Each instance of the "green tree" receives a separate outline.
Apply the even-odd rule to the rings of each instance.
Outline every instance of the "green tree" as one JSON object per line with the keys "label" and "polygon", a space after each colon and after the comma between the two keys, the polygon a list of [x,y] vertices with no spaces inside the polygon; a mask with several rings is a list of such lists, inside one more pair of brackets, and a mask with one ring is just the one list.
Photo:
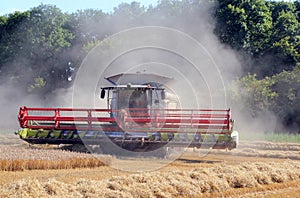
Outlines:
{"label": "green tree", "polygon": [[216,11],[217,25],[215,30],[221,41],[229,45],[240,52],[244,61],[243,66],[246,72],[256,73],[258,78],[263,78],[266,76],[271,76],[284,70],[292,70],[295,65],[299,62],[299,54],[300,50],[299,43],[300,40],[299,35],[300,31],[299,27],[298,12],[299,3],[256,0],[255,1],[247,0],[238,1],[238,0],[231,1],[227,0],[223,1],[219,0],[219,5]]}
{"label": "green tree", "polygon": [[45,87],[46,83],[44,79],[40,77],[36,77],[35,79],[34,77],[34,84],[33,84],[28,87],[28,92],[32,92],[38,89],[41,89]]}
{"label": "green tree", "polygon": [[290,65],[294,65],[298,62],[300,62],[300,24],[297,19],[295,14],[293,12],[289,12],[281,11],[274,25],[273,43],[273,47],[278,51],[278,55],[281,55],[281,58],[284,58],[288,60],[286,61],[290,61]]}
{"label": "green tree", "polygon": [[109,23],[114,25],[110,28],[113,33],[115,33],[128,28],[139,26],[147,24],[147,21],[144,21],[144,16],[146,12],[146,8],[139,3],[137,2],[133,2],[131,3],[122,3],[116,7],[115,6],[114,11],[111,15],[111,19],[110,17]]}
{"label": "green tree", "polygon": [[[278,131],[281,132],[300,132],[300,66],[296,66],[293,70],[289,71],[283,71],[271,77],[266,77],[260,80],[258,80],[255,74],[253,75],[249,74],[234,82],[231,87],[230,92],[232,102],[236,107],[240,104],[243,104],[238,108],[244,108],[249,111],[253,117],[264,111],[268,111],[272,112],[277,116],[279,123],[278,125],[282,124],[284,127],[284,131]],[[278,130],[282,130],[281,126]]]}
{"label": "green tree", "polygon": [[300,21],[300,1],[294,1],[295,9],[296,9],[296,13],[298,21],[299,23]]}
{"label": "green tree", "polygon": [[298,66],[293,69],[294,70],[288,71],[284,71],[280,73],[273,76],[272,78],[275,82],[272,88],[277,94],[275,101],[275,105],[272,106],[271,109],[278,117],[281,122],[286,128],[292,132],[300,132],[300,67]]}
{"label": "green tree", "polygon": [[79,10],[76,12],[70,15],[69,20],[67,23],[67,25],[74,35],[75,39],[73,41],[73,46],[79,45],[82,46],[90,42],[103,39],[105,35],[110,35],[111,33],[110,28],[112,24],[109,24],[108,19],[109,15],[102,12],[101,10],[88,9],[86,10]]}
{"label": "green tree", "polygon": [[270,76],[274,74],[279,73],[284,70],[292,70],[299,61],[300,61],[299,57],[300,45],[299,47],[300,37],[299,38],[300,30],[300,24],[298,20],[294,4],[290,2],[272,2],[268,4],[272,10],[273,24],[273,29],[271,38],[270,43],[270,48],[265,50],[265,55],[255,62],[257,66],[253,68],[255,68],[254,72],[261,73],[265,76],[268,75]]}
{"label": "green tree", "polygon": [[[23,23],[29,18],[30,14],[28,11],[26,12],[16,12],[12,14],[9,14],[7,18],[6,17],[2,17],[1,26],[0,33],[1,31],[0,38],[0,55],[1,73],[2,75],[6,75],[11,72],[14,73],[14,67],[13,65],[15,61],[14,58],[15,56],[18,57],[18,53],[22,48],[23,37],[19,35],[25,31],[21,29],[19,32],[14,30],[16,30]],[[7,63],[9,63],[13,66],[9,67],[7,66]]]}
{"label": "green tree", "polygon": [[259,113],[264,111],[268,111],[273,104],[274,106],[274,101],[277,97],[277,93],[272,90],[272,87],[275,82],[272,78],[267,77],[263,79],[258,80],[255,74],[249,74],[234,82],[231,87],[231,97],[234,104],[238,104],[242,103],[246,109],[250,110],[251,116],[255,116]]}
{"label": "green tree", "polygon": [[21,84],[26,87],[33,83],[35,78],[39,76],[43,78],[46,82],[51,81],[51,83],[47,83],[44,90],[42,91],[47,92],[55,87],[64,85],[67,79],[64,73],[70,60],[68,60],[62,54],[71,47],[71,43],[74,37],[70,31],[65,26],[68,17],[60,11],[57,7],[43,4],[26,12],[17,12],[9,16],[6,22],[3,26],[4,28],[0,43],[1,43],[1,48],[4,48],[1,55],[2,59],[2,67],[3,74],[8,77],[7,79]]}
{"label": "green tree", "polygon": [[271,13],[269,9],[266,5],[264,0],[225,0],[219,0],[219,6],[216,12],[216,17],[218,21],[216,28],[216,32],[219,36],[222,42],[226,43],[238,50],[244,49],[248,53],[254,56],[259,56],[263,54],[265,49],[269,47],[269,43],[272,27],[272,20]]}

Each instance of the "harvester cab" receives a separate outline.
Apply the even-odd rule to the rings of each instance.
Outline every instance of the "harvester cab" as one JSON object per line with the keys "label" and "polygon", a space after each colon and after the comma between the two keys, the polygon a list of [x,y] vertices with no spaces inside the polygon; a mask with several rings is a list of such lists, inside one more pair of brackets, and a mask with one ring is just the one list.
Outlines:
{"label": "harvester cab", "polygon": [[238,133],[233,130],[233,121],[231,117],[230,109],[181,109],[175,96],[170,93],[165,89],[165,85],[173,79],[166,77],[153,74],[138,74],[119,74],[106,78],[110,85],[101,87],[99,91],[101,99],[107,100],[107,108],[97,109],[61,108],[29,108],[24,106],[20,108],[18,119],[20,124],[21,128],[17,133],[21,139],[32,144],[72,144],[99,145],[103,149],[105,153],[115,154],[107,145],[112,143],[119,148],[124,149],[131,152],[150,151],[164,147],[189,147],[223,149],[232,149],[237,147],[238,139]]}
{"label": "harvester cab", "polygon": [[101,88],[100,98],[104,100],[107,94],[107,99],[108,109],[112,110],[111,117],[117,117],[116,110],[124,110],[128,109],[130,114],[138,109],[147,109],[145,110],[154,109],[165,108],[166,104],[165,97],[165,92],[164,88],[154,87],[150,85],[133,85],[129,84],[125,85],[119,85],[112,87],[105,87]]}
{"label": "harvester cab", "polygon": [[166,108],[164,101],[166,97],[165,90],[166,89],[162,86],[173,79],[170,78],[152,74],[144,74],[139,73],[135,74],[120,74],[105,78],[109,82],[114,86],[102,87],[101,89],[100,98],[104,99],[107,92],[108,94],[107,100],[108,108],[115,110],[121,109],[147,108],[149,109],[154,108]]}

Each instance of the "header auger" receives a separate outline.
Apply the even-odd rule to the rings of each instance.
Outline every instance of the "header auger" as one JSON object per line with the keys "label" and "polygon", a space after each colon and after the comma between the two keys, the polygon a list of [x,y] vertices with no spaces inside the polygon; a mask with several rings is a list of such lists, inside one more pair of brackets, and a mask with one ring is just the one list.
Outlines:
{"label": "header auger", "polygon": [[189,147],[223,149],[231,149],[236,148],[238,140],[238,134],[233,129],[233,121],[231,117],[230,109],[223,110],[201,109],[180,109],[176,108],[176,101],[169,99],[163,85],[169,78],[151,74],[120,74],[106,79],[114,85],[107,87],[101,87],[100,99],[107,98],[108,108],[104,109],[55,108],[41,108],[21,107],[19,113],[18,118],[21,129],[17,133],[23,141],[33,144],[78,144],[99,145],[105,153],[111,153],[108,147],[102,146],[112,143],[121,148],[131,151],[151,151],[165,146],[172,147]]}

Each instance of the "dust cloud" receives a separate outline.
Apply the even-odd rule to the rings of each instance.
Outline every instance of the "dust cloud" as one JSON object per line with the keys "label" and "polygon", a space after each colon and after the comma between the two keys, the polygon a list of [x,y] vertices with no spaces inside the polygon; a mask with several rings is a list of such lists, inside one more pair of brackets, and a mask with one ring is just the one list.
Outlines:
{"label": "dust cloud", "polygon": [[[0,121],[1,129],[17,129],[17,114],[19,106],[62,107],[70,107],[74,98],[74,88],[77,89],[76,99],[78,104],[84,104],[91,97],[95,97],[92,101],[99,100],[99,87],[107,82],[102,78],[120,73],[127,72],[133,73],[136,72],[160,74],[175,79],[172,83],[167,85],[170,90],[177,94],[183,107],[194,108],[212,108],[225,109],[231,107],[236,124],[239,131],[256,129],[258,131],[262,129],[269,120],[270,117],[273,121],[273,115],[262,115],[263,119],[252,119],[244,109],[240,111],[243,104],[231,104],[227,90],[233,80],[242,75],[241,64],[238,53],[221,43],[214,33],[215,23],[213,12],[217,5],[211,2],[199,1],[197,5],[199,11],[194,11],[198,9],[189,8],[183,9],[182,14],[179,19],[172,16],[167,16],[164,10],[156,11],[152,11],[152,13],[142,17],[134,23],[124,27],[124,17],[114,21],[116,23],[105,26],[108,32],[112,32],[114,36],[129,28],[136,29],[135,33],[124,36],[122,42],[113,39],[119,37],[115,36],[110,40],[119,43],[109,49],[111,55],[110,59],[106,57],[102,59],[95,59],[89,54],[83,63],[83,66],[91,65],[89,70],[85,75],[78,73],[84,71],[79,69],[76,75],[78,76],[83,75],[85,80],[85,83],[80,83],[79,77],[74,80],[76,86],[66,89],[62,89],[54,90],[52,94],[48,94],[50,98],[42,98],[27,94],[25,90],[20,90],[16,87],[1,85],[0,90],[1,96],[0,103],[2,110]],[[138,50],[131,50],[126,53],[122,52],[122,45],[126,47],[126,39],[138,41],[130,44]],[[93,23],[93,28],[87,24],[82,27],[89,29],[93,29],[99,32],[98,28],[103,28],[103,26]],[[96,101],[96,108],[106,108],[106,106],[98,106]],[[161,28],[150,28],[152,31],[148,31],[149,27],[163,27]],[[149,45],[149,41],[153,41],[153,45]],[[145,32],[142,31],[142,27],[145,27]],[[91,83],[86,82],[88,78]],[[93,106],[95,103],[86,106]],[[141,44],[143,48],[138,48]],[[136,31],[140,34],[135,35]],[[142,44],[145,42],[148,46]],[[158,29],[162,30],[157,33]]]}
{"label": "dust cloud", "polygon": [[[121,73],[151,73],[173,78],[173,81],[165,85],[170,90],[178,96],[181,108],[198,108],[226,109],[232,107],[234,120],[239,124],[239,119],[244,116],[244,112],[239,112],[230,102],[227,90],[233,80],[242,75],[241,63],[237,52],[222,44],[214,33],[215,25],[215,21],[213,13],[217,5],[211,2],[200,1],[189,8],[183,8],[180,17],[174,17],[171,10],[152,11],[151,15],[143,16],[133,24],[128,27],[124,28],[122,21],[115,21],[111,28],[114,33],[108,40],[111,47],[106,57],[100,58],[101,54],[101,46],[97,47],[88,57],[87,62],[83,64],[82,75],[94,80],[96,82],[89,85],[96,84],[100,86],[108,83],[102,78]],[[80,97],[80,93],[86,89],[77,84],[78,92],[78,97]],[[88,97],[77,103],[81,104],[89,98]],[[84,74],[88,67],[91,72]],[[85,27],[89,29],[94,28],[87,25]],[[90,91],[94,91],[98,89],[94,87]],[[243,125],[238,125],[241,131]],[[93,72],[95,76],[88,75]],[[84,77],[78,81],[84,81]],[[99,59],[95,58],[97,55]],[[109,55],[111,59],[107,58]]]}
{"label": "dust cloud", "polygon": [[31,95],[26,92],[26,90],[16,87],[12,85],[6,85],[4,84],[0,86],[0,92],[1,96],[0,103],[1,110],[0,121],[0,133],[10,132],[10,133],[18,129],[18,111],[21,106],[34,107],[71,107],[72,97],[72,91],[71,93],[72,88],[64,89],[58,89],[53,91],[49,96],[45,98],[41,98],[40,96],[36,95]]}

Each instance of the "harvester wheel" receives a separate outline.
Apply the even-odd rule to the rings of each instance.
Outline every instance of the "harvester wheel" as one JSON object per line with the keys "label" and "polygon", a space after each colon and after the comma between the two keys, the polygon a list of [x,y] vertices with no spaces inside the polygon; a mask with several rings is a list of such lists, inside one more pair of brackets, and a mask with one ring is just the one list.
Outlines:
{"label": "harvester wheel", "polygon": [[157,149],[154,151],[150,153],[145,153],[145,155],[143,156],[148,157],[154,157],[162,159],[167,159],[168,157],[168,148],[164,147]]}

